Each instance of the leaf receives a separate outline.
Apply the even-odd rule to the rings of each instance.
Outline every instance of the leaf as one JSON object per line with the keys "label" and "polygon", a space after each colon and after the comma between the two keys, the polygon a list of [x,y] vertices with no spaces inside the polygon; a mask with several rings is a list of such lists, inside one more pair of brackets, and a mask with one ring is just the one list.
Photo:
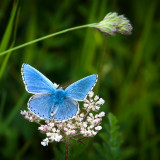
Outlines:
{"label": "leaf", "polygon": [[[11,14],[11,18],[10,19],[4,35],[0,46],[0,52],[6,49],[7,49],[7,47],[11,38],[12,33],[13,31],[12,31],[14,27],[14,20],[16,15],[17,7],[17,3],[16,3],[12,10]],[[5,57],[2,63],[0,70],[0,80],[2,76],[6,67],[8,61],[11,53],[10,51]],[[13,40],[10,48],[12,48],[14,46],[16,34],[17,27],[18,21],[18,15],[20,14],[17,14],[15,25],[14,33],[13,34]]]}
{"label": "leaf", "polygon": [[6,50],[9,44],[10,38],[11,40],[11,36],[13,29],[14,21],[17,9],[17,5],[19,4],[16,3],[12,10],[10,19],[5,32],[2,40],[0,46],[0,53],[5,50]]}
{"label": "leaf", "polygon": [[113,114],[109,113],[108,116],[108,123],[105,127],[105,132],[100,134],[100,136],[102,140],[102,145],[101,145],[97,143],[94,145],[96,149],[100,154],[100,156],[104,158],[104,159],[111,160],[122,160],[123,154],[123,153],[120,148],[123,141],[121,132],[119,130],[118,120],[116,118]]}

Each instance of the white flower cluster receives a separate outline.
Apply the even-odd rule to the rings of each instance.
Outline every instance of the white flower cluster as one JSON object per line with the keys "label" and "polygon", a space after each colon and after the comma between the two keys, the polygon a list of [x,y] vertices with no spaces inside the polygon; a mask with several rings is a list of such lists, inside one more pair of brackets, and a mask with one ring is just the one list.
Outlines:
{"label": "white flower cluster", "polygon": [[98,98],[100,97],[96,95],[93,100],[92,97],[94,96],[94,92],[92,91],[91,91],[87,94],[89,95],[89,99],[84,100],[84,106],[83,104],[84,109],[88,110],[86,111],[92,111],[90,110],[94,111],[98,111],[100,109],[100,105],[103,105],[105,102],[102,98]]}
{"label": "white flower cluster", "polygon": [[25,118],[31,122],[37,122],[40,124],[40,127],[38,128],[41,132],[46,134],[47,138],[43,139],[44,140],[40,143],[44,146],[47,146],[48,144],[49,143],[54,141],[59,142],[65,140],[66,135],[67,136],[78,140],[78,136],[88,137],[92,137],[96,135],[102,128],[100,125],[102,121],[102,117],[106,116],[105,115],[105,112],[101,112],[96,114],[92,114],[100,109],[100,106],[104,104],[104,100],[103,99],[98,97],[98,96],[93,97],[94,95],[94,91],[93,93],[92,91],[88,93],[88,99],[85,99],[82,110],[81,111],[78,115],[76,115],[74,119],[70,119],[67,121],[57,122],[52,119],[45,120],[45,124],[43,123],[44,124],[39,123],[42,120],[30,111],[21,111],[21,114],[25,116]]}
{"label": "white flower cluster", "polygon": [[24,111],[20,111],[21,114],[24,115],[25,119],[26,119],[31,122],[35,122],[39,123],[41,119],[39,117],[34,114],[29,110],[26,111],[25,109]]}

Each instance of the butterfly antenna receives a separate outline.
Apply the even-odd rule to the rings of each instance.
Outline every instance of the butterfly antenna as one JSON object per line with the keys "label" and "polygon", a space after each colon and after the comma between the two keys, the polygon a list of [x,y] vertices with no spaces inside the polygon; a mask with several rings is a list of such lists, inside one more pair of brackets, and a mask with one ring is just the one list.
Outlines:
{"label": "butterfly antenna", "polygon": [[61,88],[65,88],[64,89],[68,87],[70,85],[66,85]]}

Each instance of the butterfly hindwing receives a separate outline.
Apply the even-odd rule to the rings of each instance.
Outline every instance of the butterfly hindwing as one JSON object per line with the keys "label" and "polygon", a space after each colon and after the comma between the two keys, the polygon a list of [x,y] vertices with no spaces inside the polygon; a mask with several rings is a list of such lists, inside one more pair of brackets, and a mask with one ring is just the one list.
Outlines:
{"label": "butterfly hindwing", "polygon": [[[57,101],[54,96],[55,95],[47,95],[44,94],[40,95],[33,95],[30,99],[28,103],[28,108],[34,113],[42,118],[47,119],[52,119],[52,118],[56,121],[60,121],[70,119],[68,118],[73,118],[78,112],[79,110],[78,103],[72,99],[68,98],[66,98],[62,101],[59,103],[57,103]],[[50,114],[53,113],[53,116]]]}
{"label": "butterfly hindwing", "polygon": [[41,117],[46,119],[51,118],[51,112],[56,113],[58,109],[58,104],[57,106],[54,102],[54,95],[40,94],[38,95],[33,95],[30,99],[28,103],[28,106],[31,111],[37,115]]}
{"label": "butterfly hindwing", "polygon": [[79,112],[79,107],[77,102],[72,99],[68,98],[65,98],[63,102],[59,104],[58,110],[57,111],[53,117],[54,120],[59,121],[60,121],[72,118]]}
{"label": "butterfly hindwing", "polygon": [[65,90],[65,96],[71,98],[76,99],[74,100],[80,101],[84,100],[89,91],[93,88],[97,80],[98,76],[99,75],[94,74],[89,76],[88,76],[72,84],[68,87]]}
{"label": "butterfly hindwing", "polygon": [[54,93],[56,89],[52,82],[41,73],[39,71],[27,64],[23,64],[22,67],[21,71],[24,83],[25,83],[26,90],[30,93],[35,94],[39,93],[42,94],[50,94]]}

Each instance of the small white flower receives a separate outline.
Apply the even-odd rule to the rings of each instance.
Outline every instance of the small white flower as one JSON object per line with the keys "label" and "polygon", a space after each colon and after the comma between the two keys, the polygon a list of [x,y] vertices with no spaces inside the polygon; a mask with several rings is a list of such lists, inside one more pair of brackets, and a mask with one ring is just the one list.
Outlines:
{"label": "small white flower", "polygon": [[99,117],[104,117],[105,116],[105,112],[100,112],[99,115]]}
{"label": "small white flower", "polygon": [[41,127],[38,127],[38,131],[39,130],[43,131],[43,129],[44,131],[43,126],[39,126]]}
{"label": "small white flower", "polygon": [[60,131],[61,130],[57,129],[57,133],[60,133]]}
{"label": "small white flower", "polygon": [[92,92],[91,90],[88,94],[90,98],[92,98],[94,94],[93,90]]}
{"label": "small white flower", "polygon": [[44,139],[41,143],[41,145],[46,146],[48,146],[49,139],[48,138]]}
{"label": "small white flower", "polygon": [[96,95],[94,99],[96,102],[99,98],[99,96]]}
{"label": "small white flower", "polygon": [[68,135],[73,135],[77,133],[78,132],[74,130],[70,130],[68,133]]}
{"label": "small white flower", "polygon": [[88,107],[88,104],[84,103],[83,107],[84,105],[84,108],[86,108]]}
{"label": "small white flower", "polygon": [[96,119],[94,119],[93,122],[96,126],[99,122],[100,122],[98,118]]}
{"label": "small white flower", "polygon": [[54,123],[50,122],[52,123],[49,123],[49,126],[54,127]]}
{"label": "small white flower", "polygon": [[69,124],[66,125],[68,126],[66,127],[71,128],[71,125]]}
{"label": "small white flower", "polygon": [[90,99],[90,102],[93,102],[93,99]]}
{"label": "small white flower", "polygon": [[83,127],[86,128],[87,126],[87,122],[83,122]]}
{"label": "small white flower", "polygon": [[90,110],[94,107],[92,106],[90,106],[89,105],[88,110]]}
{"label": "small white flower", "polygon": [[72,124],[70,127],[71,129],[75,129],[76,128],[75,125]]}
{"label": "small white flower", "polygon": [[68,128],[64,127],[64,131],[68,131]]}
{"label": "small white flower", "polygon": [[89,113],[89,116],[92,117],[93,117],[93,113]]}
{"label": "small white flower", "polygon": [[98,110],[101,108],[98,106],[97,105],[95,109]]}
{"label": "small white flower", "polygon": [[91,122],[92,120],[92,118],[88,116],[87,117],[87,122]]}
{"label": "small white flower", "polygon": [[99,100],[99,103],[103,105],[105,102],[101,97]]}
{"label": "small white flower", "polygon": [[52,131],[53,132],[55,133],[56,132],[56,128],[53,128]]}
{"label": "small white flower", "polygon": [[56,135],[55,141],[59,142],[62,138],[62,136],[57,134]]}
{"label": "small white flower", "polygon": [[93,124],[88,127],[90,129],[94,128],[94,125]]}
{"label": "small white flower", "polygon": [[92,135],[95,136],[97,133],[98,132],[92,131]]}
{"label": "small white flower", "polygon": [[81,117],[83,118],[84,117],[84,113],[81,113],[80,116]]}
{"label": "small white flower", "polygon": [[86,131],[82,130],[79,132],[83,135],[85,132]]}
{"label": "small white flower", "polygon": [[101,126],[97,126],[96,128],[95,126],[95,130],[99,131],[100,130],[103,128]]}
{"label": "small white flower", "polygon": [[25,115],[25,119],[28,119],[29,121],[29,116],[27,115]]}
{"label": "small white flower", "polygon": [[81,122],[82,120],[83,122],[83,118],[82,118],[77,119]]}
{"label": "small white flower", "polygon": [[60,122],[58,125],[57,123],[57,127],[61,129],[63,126],[62,122],[61,124]]}
{"label": "small white flower", "polygon": [[53,133],[48,132],[46,134],[48,137],[53,135],[51,134]]}
{"label": "small white flower", "polygon": [[86,137],[87,136],[91,136],[92,134],[90,130],[89,130],[85,132]]}
{"label": "small white flower", "polygon": [[26,113],[25,109],[23,112],[21,109],[20,113],[23,115],[27,114]]}

